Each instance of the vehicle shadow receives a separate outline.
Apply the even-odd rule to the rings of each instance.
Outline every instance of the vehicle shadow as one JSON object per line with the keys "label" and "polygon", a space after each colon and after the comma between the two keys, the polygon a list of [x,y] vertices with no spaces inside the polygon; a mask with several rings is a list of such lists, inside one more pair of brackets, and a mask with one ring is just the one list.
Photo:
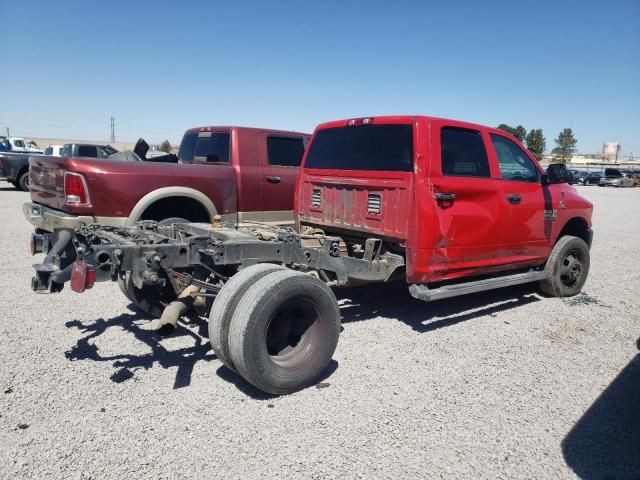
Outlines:
{"label": "vehicle shadow", "polygon": [[25,193],[29,193],[27,192],[22,192],[22,190],[20,190],[11,185],[7,185],[9,186],[0,186],[0,191],[11,191]]}
{"label": "vehicle shadow", "polygon": [[[205,333],[207,329],[205,320],[199,317],[189,317],[187,325],[180,323],[170,337],[187,336],[193,338],[193,345],[173,350],[165,348],[161,343],[164,337],[160,336],[156,331],[141,327],[149,325],[150,320],[138,314],[123,314],[108,320],[101,318],[89,323],[84,323],[78,320],[70,321],[64,325],[68,328],[74,328],[87,335],[77,340],[76,344],[65,353],[66,358],[72,361],[79,360],[92,360],[98,362],[110,362],[116,370],[110,379],[118,384],[134,377],[134,371],[138,369],[150,369],[156,364],[163,368],[177,368],[173,389],[185,387],[191,383],[191,377],[195,364],[201,361],[209,361],[217,358],[212,351]],[[136,339],[149,347],[152,351],[140,355],[128,354],[102,355],[94,340],[112,328],[121,329],[132,334]]]}
{"label": "vehicle shadow", "polygon": [[527,284],[473,294],[428,303],[412,298],[405,283],[400,281],[387,284],[380,284],[335,290],[340,306],[343,324],[374,318],[379,316],[398,320],[406,324],[419,333],[426,333],[487,315],[492,315],[541,300],[535,285]]}
{"label": "vehicle shadow", "polygon": [[583,415],[562,441],[562,453],[567,464],[581,479],[640,479],[640,354],[637,354]]}
{"label": "vehicle shadow", "polygon": [[[110,319],[99,318],[86,324],[78,320],[70,321],[65,324],[67,328],[75,328],[84,334],[65,355],[70,361],[87,360],[111,363],[116,370],[111,376],[112,381],[120,383],[134,378],[136,369],[149,369],[157,365],[163,368],[178,368],[173,388],[181,388],[190,385],[192,372],[196,363],[200,361],[210,361],[216,359],[208,340],[207,319],[193,315],[182,319],[170,337],[183,336],[191,337],[193,345],[173,350],[163,347],[163,337],[156,331],[149,328],[150,320],[132,304],[128,307],[132,313],[123,314]],[[410,296],[406,285],[402,281],[389,284],[364,286],[335,290],[339,302],[343,325],[380,316],[396,319],[408,325],[419,333],[425,333],[486,315],[490,315],[534,302],[540,299],[535,293],[535,288],[529,285],[515,287],[461,297],[453,301],[438,301],[428,305]],[[150,352],[138,355],[125,353],[113,355],[102,355],[94,341],[112,328],[124,330],[149,347]],[[275,397],[258,390],[232,371],[222,366],[215,372],[220,378],[233,384],[242,392],[254,399],[265,400]],[[332,361],[316,385],[327,385],[324,381],[332,375],[338,367],[338,362]]]}

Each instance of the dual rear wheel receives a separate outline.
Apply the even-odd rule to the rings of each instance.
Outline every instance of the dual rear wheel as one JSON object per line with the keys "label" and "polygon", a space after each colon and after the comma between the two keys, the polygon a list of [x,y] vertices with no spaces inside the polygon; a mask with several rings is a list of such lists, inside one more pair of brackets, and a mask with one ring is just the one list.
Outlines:
{"label": "dual rear wheel", "polygon": [[248,267],[239,272],[222,288],[214,303],[209,320],[210,340],[215,353],[227,367],[239,374],[260,390],[277,395],[292,393],[315,383],[327,367],[336,348],[340,331],[340,316],[335,296],[326,284],[316,277],[287,269],[276,265],[261,264]]}

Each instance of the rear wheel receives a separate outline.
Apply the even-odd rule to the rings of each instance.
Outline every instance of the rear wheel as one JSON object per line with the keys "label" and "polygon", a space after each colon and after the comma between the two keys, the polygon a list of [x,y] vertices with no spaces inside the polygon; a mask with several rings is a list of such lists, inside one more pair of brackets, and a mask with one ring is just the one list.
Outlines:
{"label": "rear wheel", "polygon": [[28,171],[21,174],[17,182],[17,188],[18,188],[23,191],[29,191],[29,173]]}
{"label": "rear wheel", "polygon": [[170,281],[166,279],[164,287],[157,285],[145,285],[141,288],[137,288],[134,284],[130,273],[127,273],[124,280],[125,296],[139,308],[154,318],[160,318],[166,306],[177,298],[177,296]]}
{"label": "rear wheel", "polygon": [[290,270],[272,272],[251,285],[242,298],[232,317],[228,339],[232,362],[239,374],[262,391],[278,395],[292,393],[316,382],[328,365],[337,345],[340,329],[340,316],[335,296],[325,283],[315,277]]}
{"label": "rear wheel", "polygon": [[590,264],[590,254],[588,245],[582,239],[572,236],[563,236],[558,241],[554,247],[546,263],[545,270],[551,272],[552,277],[539,283],[541,290],[546,294],[550,296],[560,297],[573,296],[579,293],[584,285],[588,275]]}
{"label": "rear wheel", "polygon": [[265,263],[250,266],[235,274],[224,286],[216,297],[210,313],[208,326],[210,343],[217,357],[229,369],[236,371],[230,356],[228,340],[229,328],[231,320],[240,300],[251,286],[261,278],[276,271],[285,269],[278,265]]}
{"label": "rear wheel", "polygon": [[[143,289],[138,289],[131,280],[131,275],[128,271],[123,277],[119,277],[117,281],[119,287],[123,294],[132,302],[141,309],[155,318],[159,318],[166,305],[177,298],[174,291],[170,286],[162,289],[156,286],[143,287]],[[166,226],[175,223],[190,223],[185,219],[177,217],[171,217],[158,222],[158,226]],[[173,291],[173,295],[169,294]]]}

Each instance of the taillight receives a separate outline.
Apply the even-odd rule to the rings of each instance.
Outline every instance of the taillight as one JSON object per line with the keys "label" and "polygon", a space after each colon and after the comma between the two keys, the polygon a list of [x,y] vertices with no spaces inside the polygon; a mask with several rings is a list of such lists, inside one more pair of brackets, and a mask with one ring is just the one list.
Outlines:
{"label": "taillight", "polygon": [[79,206],[90,206],[89,192],[84,177],[80,174],[69,172],[65,172],[64,177],[64,185],[65,203],[70,205]]}
{"label": "taillight", "polygon": [[94,285],[96,277],[96,269],[91,267],[82,261],[76,261],[72,264],[71,277],[71,289],[77,293],[81,293],[88,289],[92,288]]}

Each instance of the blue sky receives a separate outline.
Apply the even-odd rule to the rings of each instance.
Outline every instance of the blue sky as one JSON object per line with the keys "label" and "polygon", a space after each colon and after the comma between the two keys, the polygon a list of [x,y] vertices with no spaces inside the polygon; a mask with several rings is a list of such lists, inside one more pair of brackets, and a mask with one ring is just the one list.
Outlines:
{"label": "blue sky", "polygon": [[573,127],[580,152],[598,152],[605,141],[621,141],[625,153],[640,157],[640,1],[433,2],[429,1],[219,2],[110,1],[106,2],[0,0],[0,41],[3,61],[0,66],[0,133],[8,126],[15,135],[108,139],[110,115],[115,116],[117,141],[134,140],[140,135],[155,143],[165,138],[177,143],[186,128],[201,125],[231,124],[311,131],[316,124],[327,120],[379,114],[408,113],[435,115],[493,125],[503,123],[543,129],[549,150],[563,127]]}

